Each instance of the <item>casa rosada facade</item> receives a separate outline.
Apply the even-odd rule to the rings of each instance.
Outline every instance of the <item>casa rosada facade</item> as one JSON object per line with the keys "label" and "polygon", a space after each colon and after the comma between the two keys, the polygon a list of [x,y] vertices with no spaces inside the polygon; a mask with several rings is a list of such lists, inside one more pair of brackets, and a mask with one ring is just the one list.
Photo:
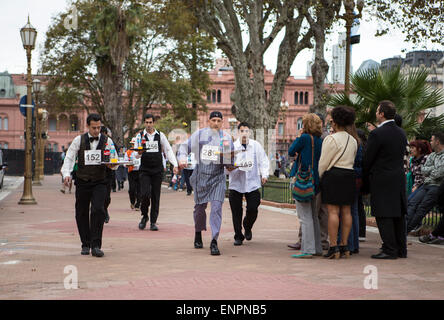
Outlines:
{"label": "casa rosada facade", "polygon": [[[20,112],[19,107],[20,98],[26,94],[26,74],[14,74],[0,73],[0,148],[7,149],[24,149],[25,142],[24,137],[25,119]],[[299,79],[288,77],[282,100],[282,106],[286,106],[287,110],[284,115],[280,116],[276,126],[277,150],[287,151],[288,145],[295,139],[297,132],[302,127],[302,116],[308,112],[310,106],[313,102],[313,91],[312,78]],[[218,59],[214,70],[208,72],[212,81],[211,92],[207,97],[208,112],[199,112],[198,119],[200,128],[208,126],[209,114],[216,109],[223,114],[223,129],[236,129],[238,122],[231,111],[233,103],[230,98],[235,89],[234,72],[224,59]],[[87,114],[86,109],[70,113],[66,112],[54,114],[49,113],[47,124],[48,138],[46,142],[46,151],[61,152],[63,147],[67,148],[76,136],[86,131],[86,122]],[[267,98],[272,85],[273,74],[270,70],[265,70],[265,93]],[[155,106],[149,111],[155,115],[160,114],[160,108]],[[34,76],[42,81],[44,90],[45,76]],[[343,85],[335,85],[334,90],[343,90]]]}

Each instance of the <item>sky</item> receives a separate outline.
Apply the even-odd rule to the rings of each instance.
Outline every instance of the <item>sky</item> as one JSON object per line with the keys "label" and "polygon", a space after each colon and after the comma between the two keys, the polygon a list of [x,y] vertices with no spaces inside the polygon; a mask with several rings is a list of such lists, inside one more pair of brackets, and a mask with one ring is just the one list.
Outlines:
{"label": "sky", "polygon": [[[26,24],[29,13],[31,23],[38,31],[36,48],[33,52],[32,68],[34,74],[39,66],[39,50],[43,45],[46,32],[51,23],[51,18],[68,8],[68,1],[64,0],[0,0],[1,5],[0,18],[0,28],[1,32],[0,39],[0,72],[7,71],[11,73],[26,73],[26,55],[21,42],[19,31]],[[374,37],[377,27],[376,22],[361,21],[360,31],[361,39],[359,44],[353,45],[352,67],[355,72],[365,60],[372,59],[379,63],[384,59],[399,55],[406,57],[402,50],[410,51],[416,49],[403,41],[403,36],[400,31],[393,30],[389,34],[382,37]],[[307,69],[307,62],[311,60],[313,55],[312,50],[304,50],[297,57],[291,69],[291,75],[300,78],[305,78]],[[274,71],[276,67],[276,58],[279,44],[275,41],[266,53],[264,61],[267,68]],[[338,27],[327,42],[326,46],[327,50],[325,54],[326,60],[331,65],[331,46],[337,42],[337,36],[339,32],[345,31],[345,27]],[[444,50],[444,46],[428,44],[427,50]],[[415,48],[420,51],[424,48]]]}

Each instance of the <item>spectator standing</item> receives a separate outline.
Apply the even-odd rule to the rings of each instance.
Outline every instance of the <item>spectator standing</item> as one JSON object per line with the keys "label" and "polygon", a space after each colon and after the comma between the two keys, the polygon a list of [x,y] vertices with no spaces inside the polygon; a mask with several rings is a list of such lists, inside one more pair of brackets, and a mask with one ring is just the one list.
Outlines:
{"label": "spectator standing", "polygon": [[[353,132],[355,117],[354,109],[344,106],[336,106],[331,113],[332,121],[331,125],[334,133],[326,137],[323,142],[321,156],[319,163],[319,174],[321,181],[322,202],[327,204],[328,214],[328,227],[330,242],[330,249],[324,257],[337,259],[341,256],[349,257],[348,238],[352,225],[351,206],[355,200],[356,188],[356,175],[353,167],[356,156],[358,142],[358,138],[355,129]],[[339,221],[341,221],[341,235],[342,243],[338,246],[337,242],[338,236]]]}
{"label": "spectator standing", "polygon": [[366,151],[363,160],[363,188],[366,193],[370,193],[372,215],[375,216],[382,242],[382,250],[377,254],[371,256],[375,259],[394,259],[407,257],[407,249],[405,216],[407,212],[406,183],[404,168],[404,157],[407,145],[407,139],[404,130],[395,124],[394,119],[396,112],[395,106],[391,101],[385,100],[379,103],[376,113],[377,128],[371,131],[368,138]]}

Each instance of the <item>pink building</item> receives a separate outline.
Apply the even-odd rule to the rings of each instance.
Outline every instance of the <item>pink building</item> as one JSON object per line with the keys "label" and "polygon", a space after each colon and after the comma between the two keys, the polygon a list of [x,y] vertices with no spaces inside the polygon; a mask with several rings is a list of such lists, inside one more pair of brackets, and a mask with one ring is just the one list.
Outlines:
{"label": "pink building", "polygon": [[[20,96],[26,95],[26,74],[10,74],[6,73],[0,73],[0,148],[8,149],[24,149],[24,137],[25,119],[20,112],[19,107]],[[302,116],[309,111],[309,107],[313,102],[313,93],[312,78],[298,79],[289,76],[283,96],[282,103],[289,106],[284,118],[280,117],[276,125],[277,150],[286,150],[295,138],[298,130],[302,125]],[[231,112],[232,102],[230,97],[235,87],[234,72],[225,59],[217,59],[215,69],[209,72],[212,82],[212,91],[207,97],[208,113],[201,112],[198,116],[200,128],[207,126],[209,114],[214,110],[220,110],[224,115],[224,129],[237,128],[238,121]],[[86,120],[87,114],[85,110],[74,112],[66,112],[48,115],[48,137],[45,148],[49,151],[60,152],[63,146],[67,148],[75,136],[86,131]],[[273,75],[271,71],[265,70],[265,88],[267,97],[272,85]],[[155,107],[149,111],[155,115],[160,114],[160,109]],[[40,79],[44,90],[45,76],[32,76]],[[339,85],[335,90],[342,90],[343,86]],[[47,108],[49,112],[52,108]]]}

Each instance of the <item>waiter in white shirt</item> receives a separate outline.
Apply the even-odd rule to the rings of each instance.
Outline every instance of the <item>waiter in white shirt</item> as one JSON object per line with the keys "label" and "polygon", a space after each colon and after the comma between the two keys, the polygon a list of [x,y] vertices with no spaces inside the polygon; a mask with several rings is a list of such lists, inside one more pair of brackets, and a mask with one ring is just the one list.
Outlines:
{"label": "waiter in white shirt", "polygon": [[141,202],[141,212],[142,218],[138,228],[141,230],[145,229],[148,219],[148,209],[151,203],[150,218],[151,220],[150,227],[151,232],[159,230],[156,224],[158,216],[159,210],[161,187],[162,177],[164,169],[162,153],[165,153],[168,159],[174,166],[174,173],[178,174],[178,164],[172,149],[166,137],[162,132],[158,132],[154,127],[154,116],[151,114],[146,114],[144,118],[145,129],[137,135],[134,147],[135,149],[142,148],[135,157],[141,159],[141,163],[139,169],[140,192]]}
{"label": "waiter in white shirt", "polygon": [[[97,114],[90,114],[87,118],[87,124],[89,132],[78,136],[73,140],[66,154],[65,160],[61,170],[65,185],[69,185],[71,178],[70,174],[73,169],[77,156],[78,158],[78,168],[75,181],[76,189],[76,201],[75,205],[76,213],[76,220],[82,245],[81,255],[89,255],[90,249],[93,256],[102,257],[104,254],[101,249],[102,241],[102,234],[105,217],[105,211],[104,206],[107,188],[106,170],[106,166],[112,169],[117,169],[117,165],[104,165],[100,162],[108,162],[108,159],[117,159],[117,154],[112,140],[104,135],[100,134],[101,128],[101,117]],[[91,204],[91,218],[89,214],[90,208]]]}
{"label": "waiter in white shirt", "polygon": [[[227,169],[229,176],[229,200],[232,213],[232,217],[235,234],[234,237],[234,246],[242,245],[243,239],[252,240],[252,228],[257,218],[260,201],[260,193],[259,188],[268,181],[270,163],[267,156],[262,146],[256,141],[249,138],[250,132],[250,126],[247,122],[242,122],[238,125],[239,137],[234,143],[235,157],[235,169]],[[244,194],[246,199],[247,204],[245,217],[242,223],[243,211],[242,203]],[[245,236],[242,232],[242,224],[244,228]]]}
{"label": "waiter in white shirt", "polygon": [[129,190],[128,190],[130,201],[130,205],[131,209],[140,209],[140,193],[139,170],[141,158],[136,158],[137,152],[131,149],[135,146],[136,137],[133,137],[130,142],[131,148],[126,151],[124,157],[124,161],[128,161],[133,163],[133,165],[124,165],[128,168],[128,172]]}

